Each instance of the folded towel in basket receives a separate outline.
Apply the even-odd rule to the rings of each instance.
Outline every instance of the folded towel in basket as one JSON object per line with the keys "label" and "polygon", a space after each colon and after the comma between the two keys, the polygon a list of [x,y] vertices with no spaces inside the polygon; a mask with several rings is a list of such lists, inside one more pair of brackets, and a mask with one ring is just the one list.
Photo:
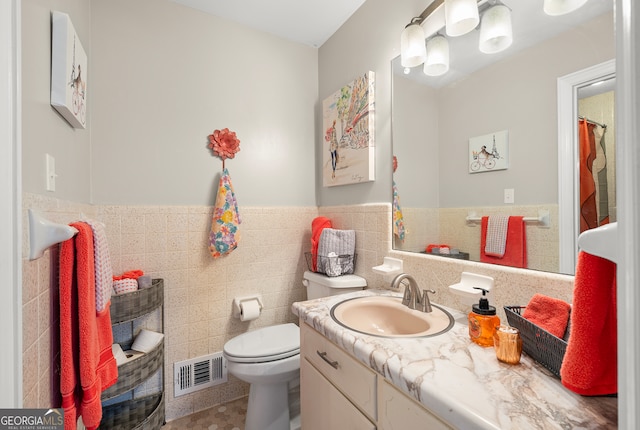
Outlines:
{"label": "folded towel in basket", "polygon": [[317,259],[319,242],[322,231],[326,228],[331,228],[332,226],[331,220],[325,217],[315,217],[312,222],[311,251],[312,267],[312,271],[317,272]]}
{"label": "folded towel in basket", "polygon": [[355,238],[355,230],[341,230],[330,228],[323,228],[318,245],[317,271],[332,276],[339,276],[345,274],[350,274],[354,272]]}
{"label": "folded towel in basket", "polygon": [[565,301],[540,294],[535,294],[529,302],[522,315],[526,319],[557,337],[563,339],[569,321],[570,309],[570,305]]}

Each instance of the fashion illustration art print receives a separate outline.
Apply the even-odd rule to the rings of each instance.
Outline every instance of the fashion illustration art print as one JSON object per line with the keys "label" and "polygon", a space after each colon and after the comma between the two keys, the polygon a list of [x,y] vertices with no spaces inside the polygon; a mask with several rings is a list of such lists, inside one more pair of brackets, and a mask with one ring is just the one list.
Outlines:
{"label": "fashion illustration art print", "polygon": [[323,117],[322,158],[323,186],[327,187],[373,181],[374,177],[374,72],[369,71],[360,76],[337,91],[323,101]]}

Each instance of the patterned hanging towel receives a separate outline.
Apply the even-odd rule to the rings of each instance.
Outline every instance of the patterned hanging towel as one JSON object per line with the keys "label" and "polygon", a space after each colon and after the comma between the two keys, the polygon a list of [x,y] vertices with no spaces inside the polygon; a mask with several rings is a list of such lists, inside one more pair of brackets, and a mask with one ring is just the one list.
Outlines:
{"label": "patterned hanging towel", "polygon": [[236,248],[240,239],[239,225],[241,222],[238,210],[237,200],[236,200],[228,170],[225,168],[220,179],[213,215],[211,230],[209,237],[209,249],[213,257],[216,258],[228,254]]}
{"label": "patterned hanging towel", "polygon": [[393,233],[400,241],[404,241],[405,237],[405,229],[402,210],[400,204],[400,199],[397,186],[394,180],[393,183]]}

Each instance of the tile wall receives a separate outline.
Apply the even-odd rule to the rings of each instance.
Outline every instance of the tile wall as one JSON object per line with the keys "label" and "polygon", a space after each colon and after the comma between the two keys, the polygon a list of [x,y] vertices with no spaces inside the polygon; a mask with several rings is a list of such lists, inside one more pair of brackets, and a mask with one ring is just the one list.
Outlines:
{"label": "tile wall", "polygon": [[[306,297],[302,284],[302,275],[306,267],[304,256],[309,247],[311,219],[319,215],[330,217],[335,228],[356,230],[357,255],[356,273],[366,278],[370,288],[386,288],[388,282],[370,269],[381,263],[385,255],[404,259],[405,272],[413,274],[421,286],[437,289],[436,302],[463,310],[467,308],[448,293],[446,286],[458,282],[462,270],[493,276],[496,280],[496,305],[525,304],[535,292],[544,291],[551,295],[570,300],[573,277],[455,261],[445,261],[441,258],[391,250],[391,208],[389,204],[378,204],[330,207],[295,207],[241,208],[242,236],[239,248],[226,257],[215,260],[208,254],[207,243],[212,208],[204,206],[101,206],[81,205],[32,194],[23,194],[24,215],[23,299],[24,407],[48,407],[55,403],[56,371],[52,365],[51,351],[55,349],[57,282],[55,247],[50,248],[41,259],[28,261],[28,226],[25,209],[37,209],[51,221],[66,223],[86,217],[102,221],[106,224],[114,273],[137,269],[165,280],[165,374],[166,410],[167,420],[172,420],[248,394],[248,385],[230,376],[228,383],[177,398],[173,398],[173,362],[221,350],[227,340],[242,332],[266,325],[295,321],[289,305]],[[231,302],[235,296],[262,293],[265,308],[260,318],[244,324],[231,316]]]}

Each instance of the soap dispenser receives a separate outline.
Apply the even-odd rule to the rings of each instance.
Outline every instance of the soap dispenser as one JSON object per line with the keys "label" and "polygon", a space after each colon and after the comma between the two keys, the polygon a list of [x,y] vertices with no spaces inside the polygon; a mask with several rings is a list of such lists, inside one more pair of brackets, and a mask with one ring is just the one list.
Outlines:
{"label": "soap dispenser", "polygon": [[485,294],[489,291],[479,287],[473,287],[473,288],[482,290],[482,296],[479,301],[479,303],[472,306],[472,311],[468,316],[468,326],[470,339],[477,344],[483,346],[494,346],[494,334],[495,330],[500,324],[500,320],[496,313],[496,307],[490,306]]}

